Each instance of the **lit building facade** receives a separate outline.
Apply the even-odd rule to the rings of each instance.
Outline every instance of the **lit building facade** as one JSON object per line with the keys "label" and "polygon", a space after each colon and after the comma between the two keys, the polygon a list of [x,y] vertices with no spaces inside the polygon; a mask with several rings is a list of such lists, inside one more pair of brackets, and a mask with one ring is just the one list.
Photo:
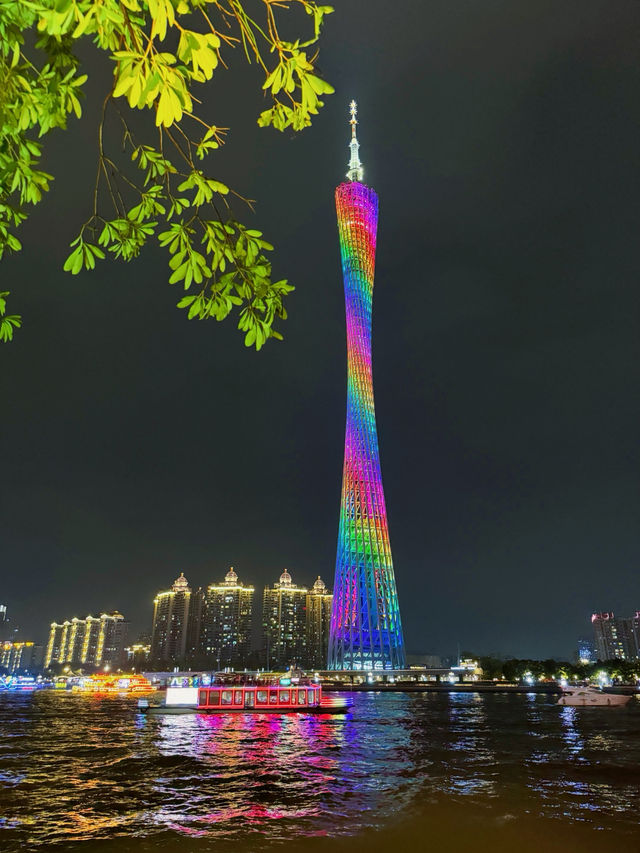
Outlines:
{"label": "lit building facade", "polygon": [[306,600],[308,591],[307,587],[299,587],[294,584],[288,571],[284,570],[278,582],[271,587],[265,587],[263,595],[263,639],[264,657],[266,669],[280,671],[294,665],[303,665],[306,658]]}
{"label": "lit building facade", "polygon": [[596,656],[594,652],[593,643],[585,638],[578,639],[577,650],[577,662],[583,664],[588,664],[593,662],[596,660]]}
{"label": "lit building facade", "polygon": [[632,626],[632,630],[636,652],[637,657],[640,658],[640,611],[636,611],[631,619]]}
{"label": "lit building facade", "polygon": [[173,665],[182,663],[193,654],[198,641],[199,629],[199,619],[201,615],[202,599],[202,590],[193,593],[183,572],[174,582],[170,590],[160,592],[155,596],[151,640],[151,664]]}
{"label": "lit building facade", "polygon": [[327,664],[332,604],[333,597],[319,575],[313,586],[306,596],[306,646],[304,660],[300,662],[307,669],[324,670]]}
{"label": "lit building facade", "polygon": [[115,611],[111,614],[103,613],[98,617],[88,616],[84,619],[74,618],[61,623],[52,622],[46,648],[44,663],[45,669],[54,664],[66,664],[71,667],[84,665],[100,667],[107,665],[113,667],[119,667],[124,661],[128,624],[121,613]]}
{"label": "lit building facade", "polygon": [[150,657],[151,647],[149,643],[137,642],[127,647],[126,650],[127,664],[136,671],[141,671],[147,666]]}
{"label": "lit building facade", "polygon": [[377,192],[362,183],[363,173],[356,134],[356,103],[351,102],[351,157],[346,181],[337,187],[335,194],[345,297],[348,366],[347,409],[342,490],[333,602],[328,657],[328,670],[404,669],[405,652],[388,529],[386,508],[381,476],[373,391],[371,344],[372,304],[378,210]]}
{"label": "lit building facade", "polygon": [[634,660],[640,658],[640,650],[637,640],[638,613],[635,617],[616,617],[613,612],[594,613],[591,618],[594,635],[594,644],[597,659],[605,661],[613,659]]}
{"label": "lit building facade", "polygon": [[240,582],[232,566],[221,584],[209,584],[204,597],[200,646],[200,650],[210,666],[219,670],[226,668],[238,670],[247,667],[250,650],[253,604],[255,589]]}
{"label": "lit building facade", "polygon": [[0,644],[0,667],[12,674],[22,671],[26,671],[33,673],[41,667],[43,660],[43,651],[42,647],[32,642],[15,642],[7,641]]}
{"label": "lit building facade", "polygon": [[0,641],[8,640],[8,629],[9,623],[7,611],[7,606],[3,604],[0,604]]}

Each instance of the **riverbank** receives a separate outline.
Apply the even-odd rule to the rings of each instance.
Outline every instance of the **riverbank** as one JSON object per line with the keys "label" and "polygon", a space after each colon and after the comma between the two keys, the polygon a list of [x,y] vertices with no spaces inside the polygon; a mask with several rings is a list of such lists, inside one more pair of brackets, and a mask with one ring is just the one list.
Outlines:
{"label": "riverbank", "polygon": [[[540,694],[561,695],[562,687],[555,683],[540,683],[532,685],[523,684],[485,683],[464,682],[458,683],[441,682],[421,683],[407,682],[385,683],[363,683],[355,684],[336,682],[323,682],[322,687],[324,692],[390,692],[413,693],[487,693]],[[640,695],[640,688],[634,685],[618,685],[604,690],[613,694]]]}
{"label": "riverbank", "polygon": [[439,682],[426,683],[412,682],[380,683],[363,683],[355,684],[336,682],[323,682],[322,687],[324,692],[367,692],[440,693],[462,692],[471,693],[529,693],[558,694],[562,693],[562,688],[558,684],[545,683],[532,685],[512,684],[499,684],[464,682],[459,683]]}

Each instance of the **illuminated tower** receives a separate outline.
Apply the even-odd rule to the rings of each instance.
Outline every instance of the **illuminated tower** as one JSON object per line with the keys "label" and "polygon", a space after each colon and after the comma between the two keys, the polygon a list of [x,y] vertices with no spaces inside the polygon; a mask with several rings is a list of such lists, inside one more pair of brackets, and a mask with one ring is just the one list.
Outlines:
{"label": "illuminated tower", "polygon": [[347,180],[338,186],[335,193],[345,296],[348,363],[347,411],[341,507],[328,659],[328,668],[334,670],[402,669],[405,665],[404,644],[393,568],[380,466],[372,381],[371,338],[372,302],[378,210],[378,198],[376,192],[362,183],[363,172],[356,133],[356,103],[352,101],[350,107],[352,132]]}

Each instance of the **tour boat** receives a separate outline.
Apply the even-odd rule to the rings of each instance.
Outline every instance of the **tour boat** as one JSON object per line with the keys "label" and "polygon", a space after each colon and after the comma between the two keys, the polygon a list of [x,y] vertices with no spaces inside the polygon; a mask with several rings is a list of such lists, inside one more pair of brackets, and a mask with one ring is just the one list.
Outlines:
{"label": "tour boat", "polygon": [[136,674],[96,674],[91,676],[81,677],[71,688],[72,692],[76,692],[96,694],[108,694],[112,695],[148,693],[154,688],[146,677]]}
{"label": "tour boat", "polygon": [[626,705],[631,699],[632,695],[614,694],[603,693],[599,688],[592,686],[585,686],[583,687],[572,687],[564,689],[560,698],[558,699],[557,704],[565,706],[582,707],[617,707]]}
{"label": "tour boat", "polygon": [[7,676],[0,676],[0,691],[23,692],[32,692],[43,686],[34,677],[26,676],[21,676],[9,675]]}
{"label": "tour boat", "polygon": [[323,697],[321,685],[308,680],[283,678],[271,683],[237,683],[234,678],[227,683],[213,683],[207,686],[167,686],[165,701],[160,704],[154,704],[145,699],[138,699],[138,708],[141,713],[158,714],[213,713],[260,713],[272,714],[295,713],[345,713],[350,703],[345,699]]}

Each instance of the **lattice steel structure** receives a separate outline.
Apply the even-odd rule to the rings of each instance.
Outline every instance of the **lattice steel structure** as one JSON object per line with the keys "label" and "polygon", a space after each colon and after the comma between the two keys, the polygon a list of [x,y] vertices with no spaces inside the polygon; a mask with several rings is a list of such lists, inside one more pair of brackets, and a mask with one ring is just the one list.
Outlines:
{"label": "lattice steel structure", "polygon": [[388,531],[387,517],[381,475],[372,383],[371,328],[378,203],[376,192],[362,183],[363,172],[356,133],[356,103],[351,102],[351,136],[348,180],[337,187],[335,194],[345,294],[348,364],[347,413],[341,507],[328,659],[328,668],[334,670],[360,670],[401,669],[405,667],[404,643]]}

